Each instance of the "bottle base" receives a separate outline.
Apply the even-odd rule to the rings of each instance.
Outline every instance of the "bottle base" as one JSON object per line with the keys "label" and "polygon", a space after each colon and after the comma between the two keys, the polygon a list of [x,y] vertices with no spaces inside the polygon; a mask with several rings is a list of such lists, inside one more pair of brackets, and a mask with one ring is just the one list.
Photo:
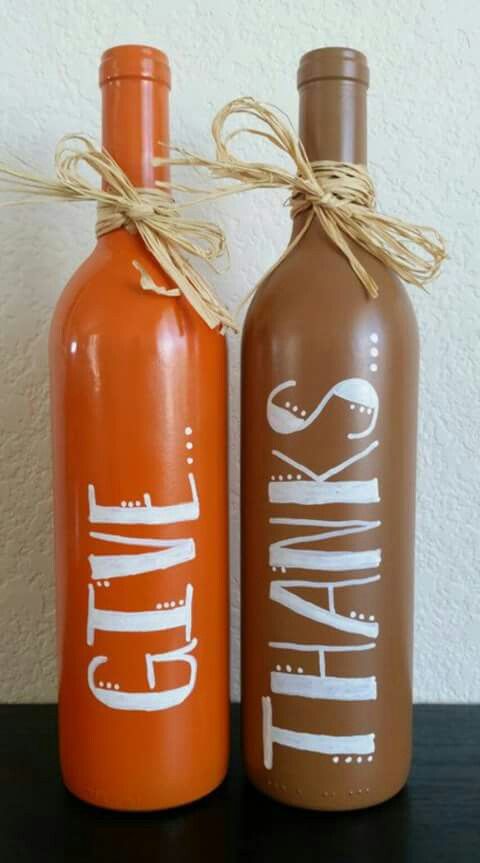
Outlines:
{"label": "bottle base", "polygon": [[181,798],[169,800],[155,800],[153,796],[151,800],[140,799],[132,796],[123,795],[117,799],[103,793],[97,789],[75,787],[73,783],[69,783],[62,777],[63,784],[68,793],[85,804],[110,811],[129,813],[148,813],[161,812],[188,806],[201,800],[214,793],[225,781],[228,772],[226,769],[222,776],[217,780],[213,782],[200,792],[194,792],[190,795],[186,795]]}
{"label": "bottle base", "polygon": [[298,789],[295,797],[289,797],[288,792],[280,787],[276,788],[272,786],[264,787],[261,782],[256,781],[252,776],[248,776],[249,781],[259,792],[283,805],[304,810],[324,812],[330,811],[343,812],[373,808],[387,802],[399,794],[406,787],[408,776],[403,779],[398,785],[386,791],[376,792],[369,788],[356,788],[346,789],[343,793],[328,791],[321,792],[320,800],[306,800]]}

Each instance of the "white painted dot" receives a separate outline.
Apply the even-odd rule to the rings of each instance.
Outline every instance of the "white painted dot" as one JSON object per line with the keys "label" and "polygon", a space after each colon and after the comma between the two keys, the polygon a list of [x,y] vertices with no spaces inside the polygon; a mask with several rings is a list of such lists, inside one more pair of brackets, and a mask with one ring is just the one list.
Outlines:
{"label": "white painted dot", "polygon": [[99,681],[99,687],[103,688],[104,687],[104,683],[103,681]]}
{"label": "white painted dot", "polygon": [[109,582],[108,580],[104,582],[104,586],[107,588],[110,587],[110,580]]}
{"label": "white painted dot", "polygon": [[374,615],[369,615],[369,621],[374,621],[375,619]]}
{"label": "white painted dot", "polygon": [[291,474],[288,474],[287,477],[288,480],[292,480],[292,478],[293,478]]}
{"label": "white painted dot", "polygon": [[273,474],[271,477],[272,482],[273,481],[275,481],[275,477]]}
{"label": "white painted dot", "polygon": [[296,405],[294,405],[292,409],[293,412],[297,412],[298,410],[298,406]]}
{"label": "white painted dot", "polygon": [[378,367],[376,363],[371,363],[369,366],[370,371],[375,372],[378,370]]}
{"label": "white painted dot", "polygon": [[298,667],[297,669],[297,673],[302,674],[303,674],[304,671],[303,667]]}
{"label": "white painted dot", "polygon": [[332,759],[333,763],[338,764],[340,760],[339,757],[340,756],[334,756]]}
{"label": "white painted dot", "polygon": [[362,404],[359,408],[360,413],[363,413],[365,410],[365,408]]}
{"label": "white painted dot", "polygon": [[124,500],[122,500],[121,503],[121,507],[125,507],[127,506],[127,502]]}
{"label": "white painted dot", "polygon": [[360,615],[359,613],[359,619],[361,620],[365,620],[365,615],[361,613]]}
{"label": "white painted dot", "polygon": [[301,480],[302,476],[301,478],[301,474],[297,474],[296,477],[297,480]]}
{"label": "white painted dot", "polygon": [[156,605],[156,609],[161,609],[162,607],[162,603],[157,603]]}
{"label": "white painted dot", "polygon": [[185,435],[190,436],[192,433],[192,428],[189,426],[188,426],[184,428]]}
{"label": "white painted dot", "polygon": [[279,475],[278,479],[281,481],[283,481],[283,475]]}
{"label": "white painted dot", "polygon": [[276,667],[276,671],[279,672],[281,671],[281,665],[277,664]]}
{"label": "white painted dot", "polygon": [[114,684],[114,689],[118,691],[120,688],[119,684],[117,683]]}
{"label": "white painted dot", "polygon": [[165,602],[164,604],[163,602],[163,606],[165,609],[169,608],[169,602]]}
{"label": "white painted dot", "polygon": [[106,684],[106,688],[109,689],[113,688],[112,687],[112,683],[111,682],[107,682]]}
{"label": "white painted dot", "polygon": [[292,669],[291,665],[287,664],[286,667],[286,671],[291,673]]}
{"label": "white painted dot", "polygon": [[378,357],[379,353],[379,352],[378,348],[374,347],[373,346],[370,350],[370,356],[374,357]]}
{"label": "white painted dot", "polygon": [[128,501],[128,507],[131,508],[135,505],[134,504],[133,501]]}
{"label": "white painted dot", "polygon": [[373,760],[373,756],[371,755],[369,755],[367,759],[368,762],[372,762]]}
{"label": "white painted dot", "polygon": [[272,567],[272,571],[275,572],[277,571],[277,567],[273,566],[275,567]]}
{"label": "white painted dot", "polygon": [[179,604],[180,606],[184,605],[184,600],[182,599],[179,600]]}
{"label": "white painted dot", "polygon": [[290,408],[291,404],[288,400],[286,403],[285,401],[285,406],[286,408]]}
{"label": "white painted dot", "polygon": [[350,617],[352,618],[356,618],[357,614],[355,611],[351,611],[350,613]]}
{"label": "white painted dot", "polygon": [[175,601],[171,601],[170,603],[170,607],[172,608],[176,606],[176,605]]}
{"label": "white painted dot", "polygon": [[186,448],[189,450],[193,449],[193,443],[190,441],[189,440],[186,444]]}
{"label": "white painted dot", "polygon": [[377,333],[375,332],[373,332],[370,336],[370,338],[371,342],[375,344],[378,343],[379,338]]}
{"label": "white painted dot", "polygon": [[304,410],[301,411],[301,415],[302,417],[306,416],[306,411]]}
{"label": "white painted dot", "polygon": [[193,464],[194,460],[193,457],[189,456],[186,460],[189,465]]}
{"label": "white painted dot", "polygon": [[350,410],[352,410],[352,411],[356,409],[356,405],[352,403],[351,405],[350,403]]}
{"label": "white painted dot", "polygon": [[135,503],[136,506],[139,507],[141,506],[141,503],[138,499]]}
{"label": "white painted dot", "polygon": [[350,763],[352,762],[352,758],[353,757],[349,756],[345,758],[345,763]]}
{"label": "white painted dot", "polygon": [[363,760],[361,756],[358,756],[356,759],[357,763],[362,763]]}
{"label": "white painted dot", "polygon": [[370,415],[372,414],[372,409],[370,408],[367,409],[367,414]]}
{"label": "white painted dot", "polygon": [[98,587],[102,587],[103,586],[103,582],[101,581],[97,581],[96,583]]}
{"label": "white painted dot", "polygon": [[281,571],[282,573],[286,573],[286,569],[285,567],[281,567]]}

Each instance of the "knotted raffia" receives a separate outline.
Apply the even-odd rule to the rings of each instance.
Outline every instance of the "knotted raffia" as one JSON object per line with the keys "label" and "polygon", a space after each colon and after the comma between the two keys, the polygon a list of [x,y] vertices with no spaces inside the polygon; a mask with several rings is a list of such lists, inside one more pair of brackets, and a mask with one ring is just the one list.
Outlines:
{"label": "knotted raffia", "polygon": [[[218,190],[217,196],[259,188],[282,188],[288,191],[292,214],[306,213],[305,224],[267,275],[272,272],[300,241],[316,217],[330,239],[346,257],[351,267],[370,296],[378,297],[378,288],[374,280],[359,261],[347,240],[350,238],[381,261],[407,283],[423,287],[435,278],[446,255],[445,244],[440,234],[434,229],[409,223],[376,213],[374,185],[363,165],[331,161],[309,162],[303,146],[286,118],[275,113],[268,106],[249,97],[243,97],[232,101],[219,111],[212,124],[212,132],[216,147],[216,160],[207,160],[187,151],[177,149],[178,158],[166,160],[171,164],[206,167],[214,177],[239,181],[234,187]],[[235,156],[229,148],[230,142],[243,133],[265,139],[290,157],[295,165],[296,173],[274,165],[244,161]],[[225,135],[226,120],[237,114],[251,116],[265,124],[266,130],[243,126]]]}
{"label": "knotted raffia", "polygon": [[[213,223],[183,217],[180,207],[174,203],[167,190],[193,191],[185,187],[160,182],[155,189],[136,189],[122,170],[106,151],[100,150],[84,135],[70,135],[61,139],[55,153],[56,179],[47,179],[28,172],[0,165],[0,181],[14,192],[28,192],[29,198],[6,203],[30,203],[37,198],[76,201],[96,201],[98,208],[96,235],[101,236],[122,227],[138,232],[146,247],[177,287],[172,289],[157,285],[145,270],[136,262],[132,262],[140,272],[140,282],[143,290],[152,290],[161,295],[176,296],[180,291],[211,329],[219,326],[238,330],[228,311],[218,301],[207,283],[191,264],[185,255],[192,255],[210,263],[225,252],[225,239],[222,230]],[[99,188],[89,182],[78,170],[82,164],[88,166],[101,177],[105,188]]]}

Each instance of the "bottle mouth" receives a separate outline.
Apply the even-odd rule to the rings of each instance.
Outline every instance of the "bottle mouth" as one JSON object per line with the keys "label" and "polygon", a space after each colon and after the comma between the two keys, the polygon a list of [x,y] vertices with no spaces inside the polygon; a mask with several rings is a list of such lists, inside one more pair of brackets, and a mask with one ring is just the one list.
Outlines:
{"label": "bottle mouth", "polygon": [[329,47],[313,50],[303,55],[300,61],[297,77],[297,83],[298,89],[313,81],[327,79],[339,79],[355,81],[369,87],[369,70],[366,56],[361,52],[353,49],[342,47]]}
{"label": "bottle mouth", "polygon": [[99,73],[99,82],[101,86],[112,80],[123,78],[138,78],[160,82],[170,88],[171,84],[170,68],[167,54],[153,47],[138,45],[121,45],[109,49],[104,52],[101,59]]}

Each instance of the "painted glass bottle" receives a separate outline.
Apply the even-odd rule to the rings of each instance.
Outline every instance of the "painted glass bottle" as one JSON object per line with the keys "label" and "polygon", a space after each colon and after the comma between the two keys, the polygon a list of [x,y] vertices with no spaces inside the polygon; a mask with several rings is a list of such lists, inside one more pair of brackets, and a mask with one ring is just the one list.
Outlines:
{"label": "painted glass bottle", "polygon": [[[157,284],[174,287],[134,232],[121,228],[100,238],[93,253],[74,275],[57,303],[50,335],[58,624],[60,756],[64,782],[73,793],[95,805],[124,810],[153,810],[184,804],[213,790],[225,776],[228,754],[228,611],[226,448],[226,349],[224,336],[208,327],[183,297],[161,296],[141,290],[133,260],[139,262]],[[140,46],[122,46],[105,52],[99,69],[103,106],[103,145],[137,187],[153,187],[156,179],[168,179],[166,168],[153,168],[152,161],[168,138],[169,65],[163,52]]]}
{"label": "painted glass bottle", "polygon": [[[394,795],[407,780],[411,754],[412,613],[418,349],[416,321],[407,293],[397,278],[378,261],[356,246],[355,253],[381,289],[378,299],[370,299],[344,257],[325,236],[317,219],[302,239],[258,289],[247,315],[243,338],[243,466],[243,727],[245,760],[249,777],[258,788],[287,804],[316,809],[351,809],[374,805]],[[323,49],[304,55],[299,68],[300,135],[310,159],[366,163],[366,98],[369,73],[364,55],[348,49]],[[305,213],[294,218],[293,236],[301,230]]]}

